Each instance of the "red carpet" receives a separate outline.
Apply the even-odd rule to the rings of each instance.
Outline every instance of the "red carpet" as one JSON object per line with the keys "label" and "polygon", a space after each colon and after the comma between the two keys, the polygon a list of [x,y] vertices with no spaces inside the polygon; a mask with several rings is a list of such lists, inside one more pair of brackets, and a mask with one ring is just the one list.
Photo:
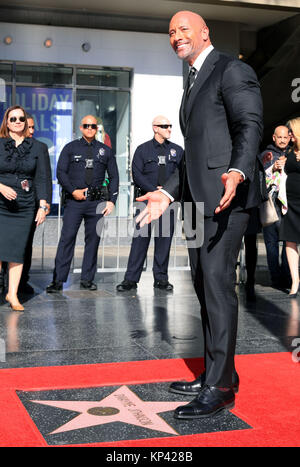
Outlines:
{"label": "red carpet", "polygon": [[[300,445],[300,365],[292,361],[291,353],[274,353],[270,354],[246,355],[236,356],[236,364],[241,382],[240,391],[237,396],[235,409],[231,412],[252,427],[251,429],[200,434],[109,443],[97,443],[92,446],[132,447],[147,446],[153,447],[230,446],[284,447]],[[55,389],[86,388],[93,387],[127,385],[170,381],[180,379],[194,379],[194,371],[199,365],[199,359],[182,360],[149,361],[107,364],[33,368],[0,370],[0,446],[16,446],[21,447],[30,446],[41,447],[47,444],[30,417],[15,391],[41,391]]]}

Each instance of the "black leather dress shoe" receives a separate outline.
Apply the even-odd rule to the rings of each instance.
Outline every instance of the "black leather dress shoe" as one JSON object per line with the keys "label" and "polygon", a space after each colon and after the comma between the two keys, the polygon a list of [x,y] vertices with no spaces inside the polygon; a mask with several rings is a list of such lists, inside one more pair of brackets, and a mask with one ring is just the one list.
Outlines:
{"label": "black leather dress shoe", "polygon": [[235,396],[233,390],[229,388],[219,388],[212,386],[204,385],[197,397],[187,405],[178,407],[174,413],[174,417],[178,419],[196,419],[210,417],[225,409],[229,409],[234,407]]}
{"label": "black leather dress shoe", "polygon": [[89,281],[81,280],[80,283],[80,288],[88,289],[89,290],[93,291],[97,290],[97,285],[91,281]]}
{"label": "black leather dress shoe", "polygon": [[198,378],[191,382],[185,382],[177,381],[170,384],[169,390],[170,392],[179,394],[195,396],[198,394],[205,383],[205,372],[198,377]]}
{"label": "black leather dress shoe", "polygon": [[[196,396],[200,392],[202,388],[205,384],[205,373],[202,373],[198,378],[193,381],[189,382],[181,381],[177,381],[170,384],[169,390],[170,392],[190,396]],[[238,393],[239,387],[239,376],[235,371],[232,378],[232,388],[235,393]]]}
{"label": "black leather dress shoe", "polygon": [[121,292],[124,291],[128,291],[132,289],[136,289],[137,287],[137,283],[132,281],[124,280],[123,281],[123,282],[117,285],[116,289]]}
{"label": "black leather dress shoe", "polygon": [[171,285],[168,281],[163,281],[155,280],[154,283],[153,287],[156,288],[163,290],[172,291],[174,287],[173,287],[172,283]]}
{"label": "black leather dress shoe", "polygon": [[46,288],[46,292],[49,293],[57,293],[61,291],[62,291],[63,287],[63,283],[59,281],[52,281]]}

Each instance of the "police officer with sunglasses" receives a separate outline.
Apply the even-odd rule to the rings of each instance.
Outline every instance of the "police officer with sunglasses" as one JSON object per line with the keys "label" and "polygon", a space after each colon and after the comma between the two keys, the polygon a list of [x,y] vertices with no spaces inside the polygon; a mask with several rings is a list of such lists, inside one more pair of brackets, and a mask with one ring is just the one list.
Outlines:
{"label": "police officer with sunglasses", "polygon": [[[152,126],[154,134],[153,139],[142,144],[136,149],[132,163],[132,174],[136,192],[136,197],[144,194],[162,187],[170,176],[179,165],[183,154],[183,149],[175,143],[169,141],[172,126],[169,120],[161,114],[153,119]],[[170,249],[174,230],[174,212],[166,212],[155,227],[153,271],[154,281],[154,288],[170,291],[173,291],[173,285],[168,282],[168,266]],[[141,231],[136,230],[132,242],[127,268],[123,282],[117,285],[117,291],[122,292],[136,288],[140,278],[150,242],[152,225],[144,227]]]}
{"label": "police officer with sunglasses", "polygon": [[[82,119],[80,129],[83,137],[66,145],[60,155],[57,167],[57,178],[65,193],[65,204],[62,231],[56,254],[53,280],[46,290],[49,294],[61,291],[63,287],[63,283],[67,281],[71,263],[73,257],[77,233],[83,219],[85,227],[85,242],[80,287],[89,290],[97,290],[97,285],[93,282],[97,266],[97,255],[100,238],[96,229],[99,219],[103,216],[107,216],[112,212],[118,196],[119,177],[116,159],[111,148],[96,140],[97,126],[97,119],[91,115],[87,115]],[[109,181],[109,199],[107,199],[102,187],[107,170]],[[103,203],[103,209],[99,210],[99,203]]]}

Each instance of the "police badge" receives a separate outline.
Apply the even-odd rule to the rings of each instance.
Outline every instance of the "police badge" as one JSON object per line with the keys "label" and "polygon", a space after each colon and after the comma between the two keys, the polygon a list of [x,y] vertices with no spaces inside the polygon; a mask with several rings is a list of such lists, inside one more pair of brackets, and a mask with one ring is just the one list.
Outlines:
{"label": "police badge", "polygon": [[100,158],[100,157],[105,155],[105,149],[103,148],[101,148],[99,149],[98,158]]}
{"label": "police badge", "polygon": [[175,149],[171,149],[170,151],[171,157],[176,157],[176,150]]}

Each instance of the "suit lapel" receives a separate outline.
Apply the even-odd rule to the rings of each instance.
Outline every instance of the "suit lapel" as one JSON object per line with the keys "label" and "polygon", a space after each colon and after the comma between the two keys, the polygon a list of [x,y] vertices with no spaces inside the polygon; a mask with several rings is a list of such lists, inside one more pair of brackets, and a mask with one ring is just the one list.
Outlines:
{"label": "suit lapel", "polygon": [[[180,117],[183,117],[184,127],[185,127],[188,120],[196,97],[201,88],[212,72],[215,68],[215,64],[219,58],[219,54],[214,48],[213,51],[208,55],[203,64],[199,72],[192,88],[184,109],[184,99],[186,98],[186,88],[183,96],[181,108],[180,113]],[[184,116],[184,111],[185,109],[185,119]]]}

